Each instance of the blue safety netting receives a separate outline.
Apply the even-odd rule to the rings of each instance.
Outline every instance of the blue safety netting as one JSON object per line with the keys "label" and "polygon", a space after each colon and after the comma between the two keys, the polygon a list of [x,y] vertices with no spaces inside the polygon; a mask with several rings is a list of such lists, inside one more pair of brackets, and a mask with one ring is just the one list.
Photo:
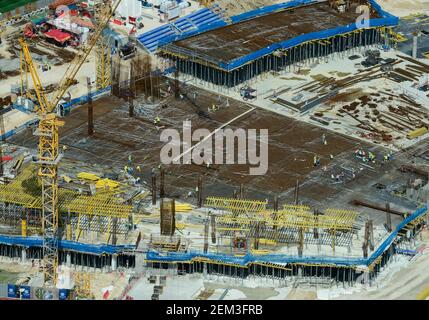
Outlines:
{"label": "blue safety netting", "polygon": [[[119,245],[97,244],[87,244],[73,241],[63,240],[59,240],[59,249],[78,252],[82,253],[95,254],[99,255],[102,254],[117,254],[126,251],[135,249],[135,245]],[[30,237],[12,236],[8,236],[0,235],[0,244],[23,246],[21,247],[42,247],[43,243],[43,239],[39,237]]]}
{"label": "blue safety netting", "polygon": [[327,264],[349,266],[368,266],[378,258],[387,250],[388,250],[400,231],[408,224],[426,213],[429,207],[424,206],[402,221],[389,236],[374,252],[369,258],[361,258],[331,257],[307,256],[303,257],[287,255],[270,254],[268,255],[253,255],[248,253],[243,257],[238,257],[230,255],[220,254],[205,254],[200,252],[178,253],[167,253],[165,254],[154,251],[148,251],[146,258],[149,261],[174,262],[189,262],[197,258],[206,259],[223,263],[237,264],[244,266],[252,262],[264,262],[284,264],[289,263],[322,264]]}

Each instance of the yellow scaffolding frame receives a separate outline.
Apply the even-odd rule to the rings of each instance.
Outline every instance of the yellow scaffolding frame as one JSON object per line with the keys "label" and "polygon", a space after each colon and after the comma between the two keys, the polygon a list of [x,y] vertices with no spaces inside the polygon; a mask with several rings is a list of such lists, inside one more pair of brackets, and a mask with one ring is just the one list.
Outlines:
{"label": "yellow scaffolding frame", "polygon": [[257,213],[266,210],[267,201],[248,200],[240,199],[229,198],[213,197],[208,197],[205,202],[205,206],[223,210],[231,212],[235,214],[242,214]]}
{"label": "yellow scaffolding frame", "polygon": [[[77,192],[60,188],[58,197],[60,210],[64,212],[68,212],[90,216],[96,216],[126,219],[132,214],[132,206],[124,204],[116,197],[118,191],[104,190],[100,190],[93,196],[82,195]],[[40,180],[34,173],[35,169],[34,164],[29,164],[10,184],[0,185],[0,202],[11,203],[30,209],[42,209],[42,193],[39,186]]]}

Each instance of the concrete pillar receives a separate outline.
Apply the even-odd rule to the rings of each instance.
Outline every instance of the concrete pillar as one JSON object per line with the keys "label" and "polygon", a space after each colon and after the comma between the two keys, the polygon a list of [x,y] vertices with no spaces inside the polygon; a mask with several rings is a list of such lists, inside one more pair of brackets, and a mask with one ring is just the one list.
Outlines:
{"label": "concrete pillar", "polygon": [[115,254],[112,255],[111,267],[112,271],[116,271],[117,267],[117,255]]}
{"label": "concrete pillar", "polygon": [[67,252],[66,257],[66,263],[67,267],[70,267],[71,265],[71,253],[69,252]]}
{"label": "concrete pillar", "polygon": [[25,263],[27,259],[26,248],[22,248],[21,251],[21,262]]}
{"label": "concrete pillar", "polygon": [[418,36],[414,35],[416,36],[413,36],[413,43],[412,52],[412,56],[415,60],[417,57],[418,41]]}

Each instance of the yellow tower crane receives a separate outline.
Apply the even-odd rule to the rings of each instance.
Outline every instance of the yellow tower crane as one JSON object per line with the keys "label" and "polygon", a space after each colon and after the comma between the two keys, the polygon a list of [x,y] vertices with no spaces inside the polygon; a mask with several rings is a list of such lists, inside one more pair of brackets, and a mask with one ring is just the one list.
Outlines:
{"label": "yellow tower crane", "polygon": [[[106,88],[111,85],[111,50],[110,45],[107,37],[100,36],[95,47],[96,69],[96,89],[101,90]],[[95,19],[97,23],[103,23],[99,20],[105,15],[106,11],[109,11],[112,4],[110,0],[106,0],[102,3],[97,4],[95,10]]]}
{"label": "yellow tower crane", "polygon": [[28,67],[34,86],[38,102],[37,112],[39,117],[39,123],[35,135],[39,136],[37,162],[39,166],[38,174],[42,182],[42,201],[43,205],[42,209],[43,251],[43,262],[44,284],[46,287],[55,286],[57,278],[58,254],[58,175],[57,171],[62,155],[59,151],[59,141],[58,128],[63,125],[63,121],[61,121],[57,118],[56,111],[57,106],[68,89],[72,85],[79,70],[87,58],[119,4],[122,0],[117,0],[110,10],[99,20],[100,22],[94,32],[90,37],[85,45],[76,56],[64,74],[58,85],[57,89],[49,100],[46,96],[27,44],[23,38],[19,40],[22,50],[22,54]]}

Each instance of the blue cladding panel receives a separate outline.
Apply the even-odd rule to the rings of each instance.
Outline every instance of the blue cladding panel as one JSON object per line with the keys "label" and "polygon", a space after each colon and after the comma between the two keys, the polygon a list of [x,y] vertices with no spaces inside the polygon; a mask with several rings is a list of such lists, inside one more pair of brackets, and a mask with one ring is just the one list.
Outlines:
{"label": "blue cladding panel", "polygon": [[[63,240],[59,240],[59,248],[61,249],[91,254],[97,254],[97,255],[105,253],[110,254],[120,253],[129,250],[135,249],[135,244],[125,245],[104,245],[106,244],[92,245],[73,241]],[[4,244],[13,245],[17,245],[25,247],[42,247],[43,239],[39,237],[31,237],[9,236],[0,235],[0,243]]]}
{"label": "blue cladding panel", "polygon": [[20,286],[20,288],[18,289],[22,290],[21,298],[24,299],[31,299],[31,291],[30,286]]}
{"label": "blue cladding panel", "polygon": [[[143,34],[138,37],[138,41],[149,51],[153,53],[157,50],[158,47],[168,44],[174,41],[180,40],[193,35],[226,25],[226,23],[216,14],[207,8],[205,8],[178,19],[173,23],[156,28]],[[181,34],[176,34],[177,30],[173,26],[180,30]]]}

